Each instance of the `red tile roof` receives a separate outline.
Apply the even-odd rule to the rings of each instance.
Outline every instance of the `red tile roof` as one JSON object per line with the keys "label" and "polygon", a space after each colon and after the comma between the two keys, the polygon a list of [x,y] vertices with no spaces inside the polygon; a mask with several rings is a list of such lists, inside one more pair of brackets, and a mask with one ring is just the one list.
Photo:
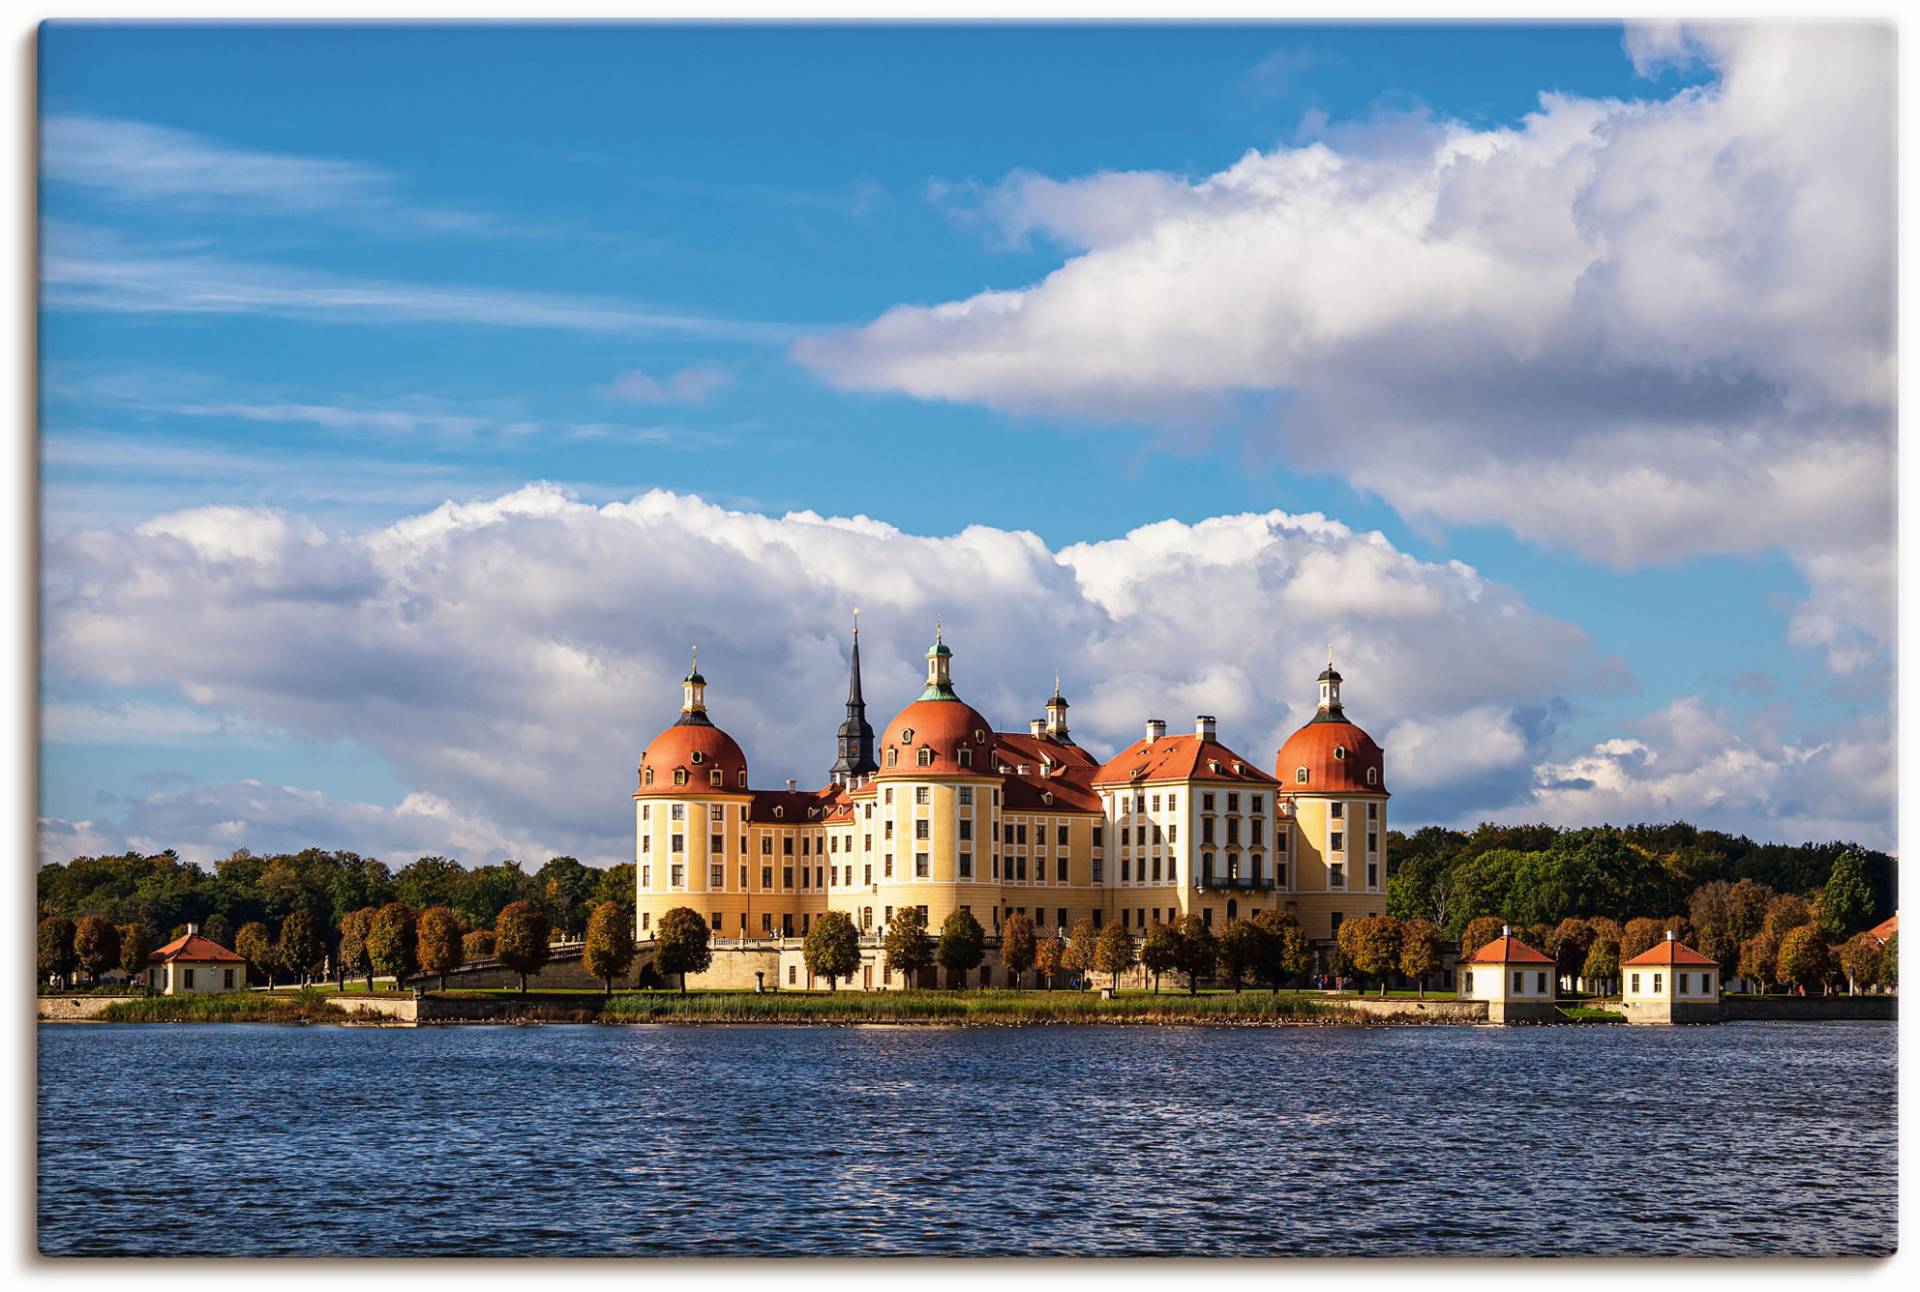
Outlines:
{"label": "red tile roof", "polygon": [[994,732],[991,737],[994,742],[994,757],[997,763],[1013,767],[1025,763],[1036,769],[1049,762],[1054,766],[1077,767],[1096,769],[1100,762],[1085,750],[1069,741],[1065,742],[1044,736],[1035,737],[1027,733]]}
{"label": "red tile roof", "polygon": [[[1386,794],[1383,751],[1365,731],[1348,721],[1317,718],[1297,730],[1276,753],[1275,774],[1289,792],[1316,794],[1321,793]],[[1304,767],[1308,772],[1308,781],[1299,783],[1298,770]],[[1369,785],[1366,776],[1371,770],[1375,780]]]}
{"label": "red tile roof", "polygon": [[147,963],[151,965],[178,961],[197,962],[245,963],[245,958],[223,946],[197,933],[188,933],[149,954]]}
{"label": "red tile roof", "polygon": [[1674,939],[1664,939],[1655,946],[1624,961],[1622,966],[1678,966],[1717,967],[1715,961]]}
{"label": "red tile roof", "polygon": [[[924,779],[932,776],[989,774],[992,770],[990,723],[976,710],[957,699],[923,699],[913,702],[895,716],[879,734],[876,749],[882,768],[875,774],[883,778]],[[931,763],[921,766],[917,757],[922,749],[930,751]],[[969,765],[960,766],[959,751],[968,750]]]}
{"label": "red tile roof", "polygon": [[1092,769],[1083,767],[1044,777],[1038,774],[1037,765],[1029,775],[1007,774],[1002,779],[1002,804],[1005,811],[1029,813],[1102,813],[1099,796],[1091,788],[1087,781]]}
{"label": "red tile roof", "polygon": [[1251,761],[1214,740],[1205,739],[1196,734],[1163,736],[1151,741],[1142,738],[1106,762],[1092,779],[1092,786],[1128,785],[1171,780],[1201,780],[1260,786],[1276,784],[1274,780]]}
{"label": "red tile roof", "polygon": [[1481,947],[1467,959],[1467,963],[1484,964],[1534,964],[1551,965],[1555,963],[1551,958],[1509,934],[1497,938]]}
{"label": "red tile roof", "polygon": [[1880,924],[1867,931],[1867,934],[1883,944],[1898,933],[1898,917],[1897,913]]}
{"label": "red tile roof", "polygon": [[[747,768],[746,758],[737,743],[720,728],[702,723],[677,723],[665,729],[651,741],[641,756],[638,796],[681,797],[708,797],[718,792],[741,793]],[[675,770],[686,771],[687,784],[678,786],[673,783]],[[712,771],[721,771],[721,785],[712,785]],[[653,772],[652,784],[647,783],[647,772]]]}

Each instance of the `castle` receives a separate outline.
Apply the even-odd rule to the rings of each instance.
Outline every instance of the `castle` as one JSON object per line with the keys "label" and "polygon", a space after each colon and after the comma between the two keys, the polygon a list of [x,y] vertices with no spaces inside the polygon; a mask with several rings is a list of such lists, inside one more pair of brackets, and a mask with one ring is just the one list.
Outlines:
{"label": "castle", "polygon": [[[1275,910],[1295,915],[1310,941],[1330,940],[1342,919],[1385,912],[1387,793],[1380,745],[1346,717],[1332,660],[1318,678],[1318,711],[1279,750],[1271,773],[1220,742],[1212,716],[1198,716],[1190,733],[1169,735],[1164,721],[1148,720],[1142,738],[1103,762],[1074,742],[1060,685],[1026,732],[1000,732],[954,690],[952,652],[939,632],[928,652],[925,690],[876,733],[866,718],[855,626],[847,704],[827,785],[814,791],[753,789],[742,748],[708,716],[705,680],[696,667],[684,678],[681,715],[644,748],[635,792],[637,921],[643,943],[666,911],[684,905],[708,917],[718,946],[753,951],[758,981],[798,986],[808,982],[797,942],[824,911],[844,911],[866,940],[877,940],[896,910],[917,905],[934,933],[955,909],[968,908],[992,936],[1011,913],[1026,914],[1043,934],[1064,933],[1080,920],[1117,921],[1137,933],[1153,923],[1196,914],[1217,930],[1229,920]],[[875,948],[854,986],[887,986]],[[752,986],[739,966],[717,967],[715,985]]]}

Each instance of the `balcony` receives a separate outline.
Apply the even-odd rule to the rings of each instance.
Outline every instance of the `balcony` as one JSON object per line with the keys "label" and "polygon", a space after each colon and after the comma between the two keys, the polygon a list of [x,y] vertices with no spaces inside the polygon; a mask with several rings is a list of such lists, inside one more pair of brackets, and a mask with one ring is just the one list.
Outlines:
{"label": "balcony", "polygon": [[1274,878],[1266,875],[1256,876],[1238,875],[1224,876],[1203,872],[1197,882],[1197,888],[1202,891],[1272,891],[1276,886]]}

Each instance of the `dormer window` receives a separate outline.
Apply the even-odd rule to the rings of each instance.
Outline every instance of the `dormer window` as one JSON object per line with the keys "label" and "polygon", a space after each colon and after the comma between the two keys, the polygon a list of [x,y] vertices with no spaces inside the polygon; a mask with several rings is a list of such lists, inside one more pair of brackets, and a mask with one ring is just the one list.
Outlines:
{"label": "dormer window", "polygon": [[905,744],[911,744],[914,733],[912,728],[903,728],[900,734],[900,743]]}
{"label": "dormer window", "polygon": [[710,782],[713,787],[724,787],[724,774],[722,770],[718,768],[713,768],[710,773]]}
{"label": "dormer window", "polygon": [[1220,764],[1218,760],[1214,759],[1209,759],[1208,764],[1209,770],[1216,774],[1220,771]]}
{"label": "dormer window", "polygon": [[746,789],[748,784],[748,773],[743,767],[738,773],[737,779],[739,788]]}
{"label": "dormer window", "polygon": [[1304,766],[1299,766],[1296,771],[1296,783],[1301,784],[1307,784],[1309,781],[1309,769]]}
{"label": "dormer window", "polygon": [[1233,771],[1235,775],[1239,775],[1243,774],[1244,770],[1243,764],[1237,761],[1233,765]]}
{"label": "dormer window", "polygon": [[1378,781],[1378,769],[1369,767],[1366,772],[1366,783],[1370,786],[1377,785]]}
{"label": "dormer window", "polygon": [[931,747],[921,747],[916,753],[916,764],[920,767],[930,767],[933,762],[934,755]]}
{"label": "dormer window", "polygon": [[674,774],[674,784],[677,786],[685,786],[688,782],[688,774],[685,768],[676,768]]}
{"label": "dormer window", "polygon": [[650,787],[653,783],[653,769],[649,768],[645,768],[642,772],[642,785]]}
{"label": "dormer window", "polygon": [[702,751],[696,750],[692,752],[691,761],[696,765],[702,762],[704,757]]}
{"label": "dormer window", "polygon": [[783,818],[784,814],[784,807],[776,805],[773,809],[773,814],[775,818]]}
{"label": "dormer window", "polygon": [[887,766],[891,768],[897,766],[897,758],[898,752],[897,748],[890,747],[887,752]]}
{"label": "dormer window", "polygon": [[974,736],[976,743],[985,743],[986,739],[986,733],[984,729],[976,729]]}
{"label": "dormer window", "polygon": [[1042,794],[1043,804],[1050,806],[1053,802],[1053,795],[1049,792],[1047,792]]}
{"label": "dormer window", "polygon": [[1333,752],[1336,761],[1341,761],[1346,758],[1347,752],[1344,746],[1340,745],[1336,745]]}
{"label": "dormer window", "polygon": [[957,762],[960,767],[966,768],[970,768],[972,764],[971,759],[971,750],[965,747],[962,747],[957,750]]}

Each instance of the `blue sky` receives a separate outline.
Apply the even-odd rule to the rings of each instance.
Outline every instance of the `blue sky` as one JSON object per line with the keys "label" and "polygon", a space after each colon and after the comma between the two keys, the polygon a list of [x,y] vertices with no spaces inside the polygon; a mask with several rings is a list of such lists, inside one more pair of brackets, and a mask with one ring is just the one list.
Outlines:
{"label": "blue sky", "polygon": [[[245,606],[207,610],[205,586],[135,606],[126,596],[180,516],[274,515],[350,550],[448,500],[478,505],[546,480],[587,510],[658,490],[758,516],[867,516],[919,537],[957,536],[969,526],[1034,533],[1049,552],[1121,539],[1139,526],[1250,513],[1323,514],[1443,580],[1454,561],[1579,640],[1567,667],[1500,687],[1456,688],[1417,630],[1373,650],[1405,711],[1373,714],[1374,732],[1494,732],[1510,755],[1498,768],[1449,780],[1434,746],[1397,823],[1613,813],[1696,817],[1774,837],[1842,829],[1889,844],[1891,788],[1862,790],[1856,769],[1890,733],[1890,583],[1834,571],[1841,557],[1783,517],[1802,497],[1708,489],[1730,508],[1618,519],[1685,458],[1690,481],[1830,435],[1842,499],[1854,464],[1890,449],[1890,404],[1832,362],[1757,331],[1703,357],[1649,326],[1640,296],[1604,297],[1613,367],[1516,348],[1518,370],[1401,386],[1397,409],[1372,400],[1368,353],[1325,351],[1339,388],[1287,373],[1193,377],[1172,360],[1117,403],[1071,373],[1046,390],[993,368],[1022,346],[1097,356],[1109,321],[1174,352],[1208,329],[1207,300],[1118,305],[1141,234],[1201,271],[1219,250],[1214,178],[1315,153],[1344,159],[1356,224],[1390,184],[1423,195],[1445,139],[1548,135],[1536,122],[1615,112],[1593,172],[1647,170],[1604,152],[1785,128],[1743,112],[1737,72],[1766,48],[1593,26],[872,28],[158,27],[56,24],[42,30],[42,446],[50,596],[42,811],[58,841],[210,848],[292,842],[249,781],[298,791],[325,843],[369,851],[414,845],[390,814],[412,794],[448,804],[476,853],[554,845],[609,860],[623,807],[578,826],[485,810],[468,774],[394,744],[349,676],[324,697],[295,694],[260,660],[305,648],[265,631],[230,682],[115,659],[149,634],[234,632]],[[1041,337],[940,334],[956,317],[928,309],[996,293],[1045,307],[1069,267],[1117,302],[1078,337],[1070,314]],[[1462,461],[1484,448],[1550,492],[1586,490],[1585,463],[1646,456],[1589,521],[1485,499]],[[1420,243],[1433,258],[1489,221],[1559,200],[1539,160],[1520,189],[1442,201]],[[698,585],[648,616],[644,641],[582,647],[654,677],[697,622]],[[1330,637],[1362,655],[1399,609],[1383,605],[1275,622],[1287,659]],[[585,737],[565,755],[626,772],[672,700],[635,694],[627,728]],[[759,675],[757,766],[814,780],[801,735],[781,732],[778,676]],[[1418,411],[1458,398],[1473,429],[1544,392],[1543,411],[1492,448],[1442,422],[1400,442]],[[1248,751],[1295,713],[1300,696],[1247,658]],[[1725,793],[1683,718],[1771,770]],[[1644,390],[1630,425],[1553,411],[1589,400],[1586,383]],[[1397,290],[1357,275],[1315,286],[1317,317]],[[1150,668],[1184,695],[1207,667],[1205,646],[1165,648]],[[1570,280],[1586,293],[1627,257],[1597,232]],[[1642,742],[1633,769],[1602,753],[1620,792],[1601,794],[1584,760],[1619,739]],[[1713,216],[1714,197],[1666,190],[1668,227]],[[1765,190],[1877,184],[1879,175],[1780,175]],[[1443,352],[1447,329],[1403,317],[1395,344]],[[1592,179],[1570,207],[1587,232],[1613,190]],[[1565,266],[1513,266],[1520,292]],[[837,634],[847,606],[825,597],[820,631]],[[1727,301],[1733,317],[1764,316],[1772,301]],[[927,568],[925,599],[962,603]],[[1864,534],[1892,538],[1866,495]],[[1849,320],[1888,352],[1891,328]],[[1653,765],[1689,775],[1646,791]],[[1840,790],[1808,771],[1832,759]],[[912,323],[904,344],[874,321]]]}

